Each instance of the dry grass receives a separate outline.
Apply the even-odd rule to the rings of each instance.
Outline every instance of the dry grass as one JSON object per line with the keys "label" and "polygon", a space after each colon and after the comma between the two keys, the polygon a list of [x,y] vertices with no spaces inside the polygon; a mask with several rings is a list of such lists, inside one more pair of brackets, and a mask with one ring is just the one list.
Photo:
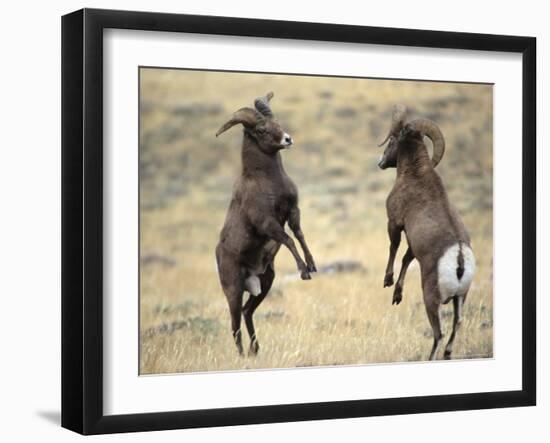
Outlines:
{"label": "dry grass", "polygon": [[[479,268],[466,303],[464,323],[454,347],[454,358],[491,357],[493,340],[492,239],[492,90],[490,86],[434,83],[193,72],[146,69],[141,74],[141,133],[140,156],[141,227],[140,370],[141,374],[414,361],[426,359],[432,343],[431,330],[423,307],[418,266],[414,261],[407,276],[402,304],[391,307],[392,290],[382,288],[388,245],[384,201],[392,185],[396,171],[379,171],[375,162],[381,151],[375,145],[385,134],[392,105],[398,101],[413,107],[413,114],[431,117],[439,123],[447,139],[448,151],[438,169],[471,234]],[[254,315],[261,350],[256,358],[238,358],[230,333],[228,308],[215,272],[214,249],[231,193],[231,185],[239,172],[241,130],[235,129],[216,140],[214,133],[235,109],[251,104],[254,97],[274,90],[273,110],[297,143],[293,149],[283,153],[285,167],[299,187],[304,231],[318,266],[338,260],[355,260],[363,265],[363,271],[316,276],[309,282],[291,279],[296,267],[289,252],[283,248],[277,258],[275,287]],[[450,331],[453,306],[447,305],[442,312],[445,333]],[[406,245],[402,244],[396,265],[397,270]]]}

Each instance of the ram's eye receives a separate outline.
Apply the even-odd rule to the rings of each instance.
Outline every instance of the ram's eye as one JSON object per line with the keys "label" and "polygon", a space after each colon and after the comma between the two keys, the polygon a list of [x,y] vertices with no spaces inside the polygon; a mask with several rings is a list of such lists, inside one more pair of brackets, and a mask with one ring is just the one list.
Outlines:
{"label": "ram's eye", "polygon": [[257,129],[256,127],[256,132],[259,134],[265,134],[266,130],[264,127],[258,127]]}

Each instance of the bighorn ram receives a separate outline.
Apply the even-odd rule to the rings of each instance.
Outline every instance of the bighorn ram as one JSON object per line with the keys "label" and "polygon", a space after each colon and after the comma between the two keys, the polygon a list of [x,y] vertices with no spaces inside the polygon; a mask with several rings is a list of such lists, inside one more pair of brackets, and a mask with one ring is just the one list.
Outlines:
{"label": "bighorn ram", "polygon": [[[275,275],[274,259],[282,243],[288,248],[294,257],[303,280],[311,279],[310,272],[316,271],[315,263],[307,245],[300,226],[300,214],[297,188],[283,168],[280,150],[292,146],[292,138],[284,132],[274,118],[268,102],[274,95],[269,92],[266,96],[255,100],[255,109],[245,107],[235,112],[231,119],[218,130],[216,137],[236,124],[242,124],[244,128],[242,147],[242,172],[235,185],[226,218],[216,250],[216,257],[220,281],[229,305],[233,337],[239,353],[243,353],[240,324],[243,315],[250,338],[250,354],[254,355],[260,350],[253,322],[254,312],[270,290]],[[301,258],[293,240],[285,231],[284,227],[287,222],[303,249],[305,262]],[[243,307],[243,291],[249,292],[250,296]]]}
{"label": "bighorn ram", "polygon": [[[462,319],[462,310],[475,270],[475,258],[470,245],[470,238],[458,214],[449,201],[442,180],[434,169],[443,157],[445,146],[443,134],[435,123],[426,119],[419,119],[406,123],[406,107],[397,104],[394,109],[389,134],[382,144],[389,142],[378,164],[381,169],[397,167],[397,176],[394,186],[387,199],[388,231],[390,242],[389,258],[384,279],[384,287],[393,285],[393,265],[401,238],[401,231],[405,232],[409,246],[403,258],[401,270],[394,290],[392,305],[401,303],[404,278],[409,265],[415,257],[420,265],[424,303],[434,336],[434,341],[429,360],[435,359],[442,336],[439,311],[441,305],[453,300],[454,310],[453,330],[444,352],[445,359],[450,359],[454,340]],[[424,135],[433,143],[433,156],[430,160],[427,148],[423,140]]]}

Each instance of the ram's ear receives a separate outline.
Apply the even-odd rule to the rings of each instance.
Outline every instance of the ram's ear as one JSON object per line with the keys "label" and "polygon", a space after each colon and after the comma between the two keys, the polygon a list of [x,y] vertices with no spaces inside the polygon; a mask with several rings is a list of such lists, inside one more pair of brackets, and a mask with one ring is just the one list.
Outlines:
{"label": "ram's ear", "polygon": [[223,125],[216,133],[216,137],[229,129],[235,125],[240,124],[250,129],[255,127],[258,124],[264,121],[264,117],[260,113],[254,109],[250,108],[241,108],[233,114],[232,118]]}
{"label": "ram's ear", "polygon": [[274,94],[273,92],[268,92],[264,97],[260,97],[255,100],[254,105],[255,103],[255,108],[264,116],[268,118],[273,118],[273,113],[270,107],[269,103],[272,98],[273,98]]}
{"label": "ram's ear", "polygon": [[410,124],[405,124],[401,129],[399,132],[399,136],[398,138],[402,140],[403,139],[410,135],[412,131]]}
{"label": "ram's ear", "polygon": [[406,118],[407,114],[407,109],[405,105],[399,104],[394,106],[392,113],[392,120],[390,128],[388,133],[385,139],[377,146],[381,147],[387,142],[389,141],[392,136],[397,137],[399,134],[405,123]]}

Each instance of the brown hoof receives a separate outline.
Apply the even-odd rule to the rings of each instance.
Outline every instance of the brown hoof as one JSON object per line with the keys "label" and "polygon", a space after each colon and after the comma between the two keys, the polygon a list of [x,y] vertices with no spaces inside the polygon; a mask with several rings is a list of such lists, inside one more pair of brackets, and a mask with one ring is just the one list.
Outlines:
{"label": "brown hoof", "polygon": [[389,274],[386,274],[384,280],[384,288],[392,286],[394,283],[393,277],[393,273]]}
{"label": "brown hoof", "polygon": [[396,286],[394,290],[392,302],[392,305],[399,305],[402,300],[402,289],[400,286]]}

